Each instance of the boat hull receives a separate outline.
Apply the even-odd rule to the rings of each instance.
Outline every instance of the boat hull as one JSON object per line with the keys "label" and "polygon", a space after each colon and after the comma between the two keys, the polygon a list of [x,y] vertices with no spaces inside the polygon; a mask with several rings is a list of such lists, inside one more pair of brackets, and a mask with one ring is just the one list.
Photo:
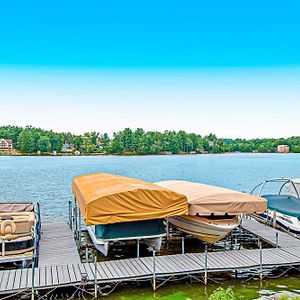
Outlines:
{"label": "boat hull", "polygon": [[[288,231],[295,234],[300,235],[300,222],[298,218],[277,212],[276,213],[276,223]],[[262,214],[262,217],[266,219],[273,220],[274,212],[275,211],[269,210],[268,213],[264,214]]]}
{"label": "boat hull", "polygon": [[112,239],[103,239],[97,238],[93,227],[91,226],[87,226],[87,229],[92,241],[95,246],[95,248],[105,256],[107,256],[109,252],[110,244],[114,242],[120,241],[133,240],[140,240],[146,244],[149,248],[150,251],[154,246],[156,251],[160,251],[162,243],[162,237],[166,235],[167,234],[162,234],[155,236],[151,236],[147,237],[143,236],[139,237],[132,237],[122,238],[116,239],[118,238]]}
{"label": "boat hull", "polygon": [[239,225],[239,221],[237,217],[230,219],[220,219],[215,221],[208,218],[203,217],[189,216],[180,216],[174,217],[169,218],[169,222],[181,231],[191,235],[206,243],[215,243],[223,238]]}

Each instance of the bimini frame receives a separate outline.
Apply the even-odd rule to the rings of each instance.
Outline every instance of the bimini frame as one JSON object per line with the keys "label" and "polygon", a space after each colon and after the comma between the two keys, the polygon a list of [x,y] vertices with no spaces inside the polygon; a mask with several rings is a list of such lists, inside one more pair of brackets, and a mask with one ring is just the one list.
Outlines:
{"label": "bimini frame", "polygon": [[298,199],[299,198],[300,200],[299,194],[295,185],[292,179],[286,178],[273,178],[275,179],[266,180],[255,186],[250,193],[250,194],[254,194],[255,190],[259,188],[258,194],[256,195],[261,196],[262,194],[262,192],[267,183],[277,182],[281,182],[283,183],[280,188],[278,194],[280,195],[283,189],[286,184],[291,183],[296,193]]}

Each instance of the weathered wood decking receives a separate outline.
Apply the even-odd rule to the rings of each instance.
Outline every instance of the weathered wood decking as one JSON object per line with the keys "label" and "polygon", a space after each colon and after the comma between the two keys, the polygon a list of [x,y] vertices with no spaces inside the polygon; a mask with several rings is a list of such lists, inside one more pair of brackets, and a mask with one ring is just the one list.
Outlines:
{"label": "weathered wood decking", "polygon": [[294,237],[287,233],[271,227],[265,224],[259,222],[252,218],[244,218],[242,222],[242,227],[249,232],[257,236],[262,240],[274,246],[283,247],[300,247],[300,239]]}
{"label": "weathered wood decking", "polygon": [[43,224],[42,235],[40,240],[39,255],[39,266],[42,267],[56,265],[69,265],[76,264],[80,263],[80,259],[73,233],[67,223],[64,223],[47,223]]}
{"label": "weathered wood decking", "polygon": [[[44,234],[41,240],[40,263],[39,267],[34,270],[34,289],[48,289],[63,286],[77,286],[82,284],[84,277],[91,285],[96,278],[98,284],[122,281],[131,281],[143,279],[151,279],[154,275],[154,257],[148,257],[99,262],[96,265],[96,275],[95,273],[95,263],[80,263],[78,254],[73,236],[68,234],[58,237],[58,227],[68,225],[60,225],[56,227],[52,225],[44,224]],[[261,253],[259,249],[249,250],[236,250],[215,252],[201,253],[192,253],[162,256],[155,257],[155,275],[156,279],[182,275],[195,275],[204,273],[221,272],[250,269],[255,269],[259,272],[267,267],[291,266],[300,265],[300,246],[297,239],[280,233],[278,241],[282,240],[279,245],[283,247],[263,249]],[[16,293],[28,289],[32,288],[32,269],[20,269],[16,270],[10,270],[0,271],[0,294]],[[273,234],[276,238],[276,232],[271,228],[252,220],[248,220],[242,224],[245,229],[252,232],[266,241],[274,243]],[[57,247],[52,248],[55,243],[62,244],[61,248]],[[68,247],[72,247],[72,251],[67,249]],[[64,246],[64,241],[68,241]],[[286,243],[289,239],[290,243]]]}

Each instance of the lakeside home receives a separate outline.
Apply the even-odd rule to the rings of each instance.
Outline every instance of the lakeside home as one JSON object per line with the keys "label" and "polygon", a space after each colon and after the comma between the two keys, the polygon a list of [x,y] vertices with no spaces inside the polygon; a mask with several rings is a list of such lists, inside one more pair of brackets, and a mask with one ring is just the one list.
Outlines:
{"label": "lakeside home", "polygon": [[13,149],[13,143],[12,139],[10,139],[0,138],[0,151],[7,151],[7,150],[9,151]]}
{"label": "lakeside home", "polygon": [[278,145],[277,148],[277,152],[280,153],[289,153],[290,149],[291,148],[287,145]]}

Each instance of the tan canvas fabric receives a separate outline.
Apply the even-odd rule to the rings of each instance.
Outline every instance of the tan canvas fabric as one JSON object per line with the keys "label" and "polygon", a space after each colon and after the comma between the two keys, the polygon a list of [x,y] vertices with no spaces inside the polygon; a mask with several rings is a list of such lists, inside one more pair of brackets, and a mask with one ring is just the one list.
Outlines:
{"label": "tan canvas fabric", "polygon": [[189,206],[189,215],[199,215],[206,216],[211,214],[220,215],[224,215],[225,213],[234,215],[240,213],[251,214],[255,212],[261,213],[267,210],[267,200],[263,198],[220,187],[184,181],[179,181],[173,180],[171,181],[167,181],[157,182],[156,184],[160,186],[182,194],[187,197]]}
{"label": "tan canvas fabric", "polygon": [[81,213],[86,225],[109,224],[113,223],[164,218],[172,216],[187,214],[188,210],[187,198],[183,195],[167,189],[142,180],[111,174],[100,173],[80,176],[74,178],[72,185],[73,192],[78,203]]}
{"label": "tan canvas fabric", "polygon": [[1,204],[0,202],[0,213],[20,212],[30,212],[34,211],[34,204],[30,202],[5,202],[7,203],[2,202]]}

